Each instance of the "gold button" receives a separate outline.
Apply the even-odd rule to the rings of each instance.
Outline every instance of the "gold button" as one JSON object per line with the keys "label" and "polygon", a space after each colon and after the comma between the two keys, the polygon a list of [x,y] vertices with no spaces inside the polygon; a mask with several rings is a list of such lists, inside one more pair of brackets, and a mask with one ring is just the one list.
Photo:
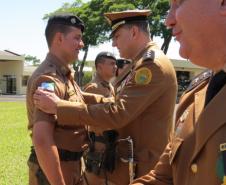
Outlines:
{"label": "gold button", "polygon": [[192,164],[191,166],[191,170],[193,173],[197,173],[198,169],[198,168],[197,164]]}

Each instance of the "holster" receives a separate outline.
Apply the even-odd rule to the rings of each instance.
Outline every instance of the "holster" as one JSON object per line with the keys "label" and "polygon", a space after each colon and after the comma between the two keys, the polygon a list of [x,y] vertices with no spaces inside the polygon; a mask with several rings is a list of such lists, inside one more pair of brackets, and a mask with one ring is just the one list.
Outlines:
{"label": "holster", "polygon": [[[85,163],[87,171],[92,172],[97,175],[99,175],[101,171],[102,170],[113,173],[112,172],[114,171],[116,162],[116,154],[117,156],[116,150],[116,146],[118,135],[117,131],[113,130],[108,130],[110,131],[104,131],[102,136],[96,136],[94,132],[91,132],[89,133],[90,143],[88,152],[84,155]],[[100,142],[104,144],[105,144],[105,150],[102,152],[96,151],[95,148],[95,142]]]}

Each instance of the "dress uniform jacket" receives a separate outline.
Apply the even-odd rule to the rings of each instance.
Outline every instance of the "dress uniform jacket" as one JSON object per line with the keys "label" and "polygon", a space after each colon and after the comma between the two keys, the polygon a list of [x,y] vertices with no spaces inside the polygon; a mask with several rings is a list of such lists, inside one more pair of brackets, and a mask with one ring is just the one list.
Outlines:
{"label": "dress uniform jacket", "polygon": [[224,169],[225,167],[225,163],[223,158],[226,144],[226,113],[225,115],[226,105],[224,102],[226,95],[226,86],[224,86],[212,100],[204,107],[206,92],[211,73],[209,72],[205,72],[196,78],[191,88],[182,96],[177,113],[177,127],[172,141],[165,150],[153,171],[137,180],[134,183],[162,185],[219,185],[223,184],[225,173]]}
{"label": "dress uniform jacket", "polygon": [[[80,91],[78,87],[73,80],[73,75],[68,67],[63,65],[54,55],[48,54],[45,60],[37,69],[33,74],[30,79],[28,84],[27,99],[27,108],[29,124],[28,127],[31,131],[34,124],[39,121],[45,121],[56,125],[55,129],[54,136],[55,143],[58,149],[66,150],[72,152],[80,152],[82,156],[82,147],[86,142],[86,134],[84,126],[78,126],[74,125],[70,127],[66,127],[58,125],[57,118],[54,116],[43,112],[36,108],[35,107],[33,101],[33,94],[37,88],[43,86],[43,83],[48,83],[51,89],[48,90],[54,90],[57,95],[62,99],[63,99],[75,102],[83,102],[83,98]],[[74,184],[79,181],[81,173],[80,162],[80,156],[77,160],[67,161],[61,161],[61,167],[66,184],[70,185]],[[30,170],[30,184],[34,185],[38,184],[35,174],[38,166],[29,162]],[[77,132],[77,134],[74,133]]]}
{"label": "dress uniform jacket", "polygon": [[[169,133],[172,125],[177,86],[176,78],[174,69],[171,63],[158,47],[151,41],[140,53],[133,62],[133,68],[130,74],[121,83],[122,88],[117,95],[114,103],[109,103],[93,105],[88,105],[80,103],[72,103],[65,101],[59,102],[57,106],[57,114],[60,124],[66,123],[69,125],[73,125],[79,123],[100,127],[104,129],[115,129],[118,131],[120,138],[125,138],[129,136],[133,139],[134,145],[134,154],[137,161],[136,176],[138,177],[148,172],[150,168],[154,167],[159,157],[168,141]],[[117,167],[113,173],[108,175],[110,180],[117,184],[123,185],[129,183],[128,168],[128,164],[118,161]]]}

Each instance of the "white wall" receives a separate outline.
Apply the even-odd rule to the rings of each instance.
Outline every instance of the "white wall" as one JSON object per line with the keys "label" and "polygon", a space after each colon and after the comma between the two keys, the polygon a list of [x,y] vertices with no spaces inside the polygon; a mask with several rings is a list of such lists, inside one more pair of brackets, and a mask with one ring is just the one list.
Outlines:
{"label": "white wall", "polygon": [[15,75],[16,79],[16,94],[24,94],[24,92],[22,88],[22,80],[23,68],[24,64],[23,61],[0,61],[0,80],[1,78],[0,88],[4,94],[5,91],[6,93],[6,82],[2,81],[3,77],[3,75]]}

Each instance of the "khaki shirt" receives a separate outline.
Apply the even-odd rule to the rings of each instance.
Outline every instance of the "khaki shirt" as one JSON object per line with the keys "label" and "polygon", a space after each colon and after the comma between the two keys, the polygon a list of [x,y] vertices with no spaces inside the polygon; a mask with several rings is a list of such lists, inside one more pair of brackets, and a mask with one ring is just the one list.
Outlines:
{"label": "khaki shirt", "polygon": [[82,89],[86,92],[97,94],[103,95],[105,97],[113,97],[115,95],[113,86],[112,85],[112,84],[104,80],[97,74],[96,74],[95,78]]}
{"label": "khaki shirt", "polygon": [[182,97],[180,101],[177,113],[177,127],[173,138],[170,144],[166,148],[154,170],[145,176],[135,181],[135,183],[162,185],[206,185],[219,185],[223,184],[224,169],[224,164],[222,155],[226,147],[226,116],[225,112],[226,108],[226,103],[224,103],[226,96],[226,86],[224,86],[212,100],[204,107],[205,98],[206,92],[211,74],[210,72],[205,72],[194,80],[194,87],[187,91]]}
{"label": "khaki shirt", "polygon": [[[66,123],[72,125],[79,123],[87,124],[105,129],[115,129],[119,132],[120,138],[124,138],[131,136],[135,146],[134,151],[137,162],[136,175],[138,177],[147,173],[156,163],[160,155],[163,151],[168,141],[170,130],[172,125],[177,87],[176,77],[174,69],[171,63],[161,50],[151,41],[136,58],[133,62],[133,71],[121,82],[121,89],[116,98],[115,103],[109,103],[93,105],[74,103],[63,101],[58,104],[57,115],[60,123]],[[120,184],[129,184],[128,168],[128,164],[119,161],[114,172],[108,175],[109,179],[114,182]]]}
{"label": "khaki shirt", "polygon": [[[108,97],[114,97],[114,89],[111,83],[107,82],[101,78],[97,73],[95,77],[90,83],[89,83],[84,87],[84,91],[90,93],[98,94],[102,95],[107,98]],[[94,127],[90,126],[88,127],[89,131],[95,132],[96,135],[102,135],[102,133],[104,130],[99,127]]]}
{"label": "khaki shirt", "polygon": [[[57,96],[63,99],[75,102],[80,102],[84,103],[83,98],[79,89],[75,82],[73,80],[73,75],[70,70],[67,66],[63,66],[59,59],[53,55],[49,53],[46,58],[44,62],[36,69],[29,80],[27,90],[27,113],[29,122],[28,127],[31,131],[34,124],[39,121],[45,121],[56,125],[54,136],[55,141],[58,148],[65,149],[72,151],[82,151],[82,145],[84,145],[86,136],[85,131],[85,127],[80,125],[80,126],[73,125],[73,126],[69,128],[65,128],[59,125],[57,121],[57,117],[53,115],[45,113],[35,107],[33,100],[33,95],[36,89],[41,86],[42,82],[54,83],[54,90]],[[79,134],[75,134],[75,132],[79,132]]]}

